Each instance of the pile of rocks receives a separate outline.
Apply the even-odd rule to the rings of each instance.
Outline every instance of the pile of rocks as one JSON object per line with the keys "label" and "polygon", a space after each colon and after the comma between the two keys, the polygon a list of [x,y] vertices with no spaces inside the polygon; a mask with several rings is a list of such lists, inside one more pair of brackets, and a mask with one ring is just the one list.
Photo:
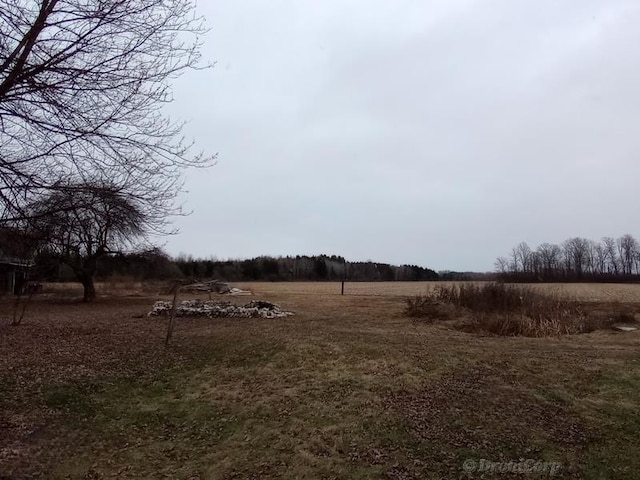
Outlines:
{"label": "pile of rocks", "polygon": [[[265,301],[252,301],[243,306],[235,305],[230,302],[209,301],[195,300],[185,300],[176,305],[176,316],[205,316],[211,318],[229,317],[240,318],[254,318],[258,317],[267,318],[273,318],[286,317],[294,314],[292,312],[284,311],[276,304]],[[155,316],[163,314],[168,314],[172,308],[172,303],[167,301],[157,301],[149,313],[149,316]]]}
{"label": "pile of rocks", "polygon": [[188,293],[198,293],[203,292],[234,295],[251,295],[252,293],[235,287],[231,287],[228,283],[217,280],[212,280],[208,281],[193,281],[181,287],[181,291]]}

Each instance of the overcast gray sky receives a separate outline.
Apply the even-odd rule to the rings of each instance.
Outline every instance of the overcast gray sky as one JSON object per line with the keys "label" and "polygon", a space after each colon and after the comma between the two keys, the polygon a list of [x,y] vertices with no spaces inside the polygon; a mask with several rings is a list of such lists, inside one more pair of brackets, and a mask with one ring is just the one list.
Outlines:
{"label": "overcast gray sky", "polygon": [[494,260],[522,240],[534,247],[545,241],[558,242],[575,235],[595,239],[639,232],[640,205],[636,198],[640,177],[640,0],[353,0],[259,0],[200,1],[199,9],[211,28],[203,54],[218,65],[210,71],[188,72],[175,85],[171,116],[190,121],[185,132],[203,151],[220,154],[216,167],[187,173],[187,206],[194,214],[176,221],[182,233],[167,240],[168,252],[239,259],[258,255],[337,254],[356,260],[417,264],[437,269],[492,271]]}

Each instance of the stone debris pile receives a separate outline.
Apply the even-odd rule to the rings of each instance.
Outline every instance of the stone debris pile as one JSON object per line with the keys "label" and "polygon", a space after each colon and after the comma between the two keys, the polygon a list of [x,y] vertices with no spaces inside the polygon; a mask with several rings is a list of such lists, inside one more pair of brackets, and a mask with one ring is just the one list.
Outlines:
{"label": "stone debris pile", "polygon": [[[253,301],[241,306],[224,301],[185,300],[179,303],[176,307],[176,316],[204,316],[211,318],[231,317],[236,318],[275,318],[291,316],[294,313],[282,310],[277,304],[265,301]],[[157,301],[149,313],[149,316],[154,316],[171,313],[172,303],[167,301]]]}
{"label": "stone debris pile", "polygon": [[226,282],[215,280],[211,280],[209,281],[194,281],[181,287],[181,291],[188,293],[198,293],[203,292],[233,295],[252,295],[251,291],[242,290],[236,287],[232,287]]}

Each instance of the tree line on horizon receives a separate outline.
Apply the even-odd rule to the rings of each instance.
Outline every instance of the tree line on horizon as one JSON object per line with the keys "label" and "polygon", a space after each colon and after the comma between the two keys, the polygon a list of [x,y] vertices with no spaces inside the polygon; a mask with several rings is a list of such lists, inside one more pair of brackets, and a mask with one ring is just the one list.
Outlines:
{"label": "tree line on horizon", "polygon": [[[311,256],[303,255],[279,257],[263,256],[247,259],[220,260],[213,258],[196,258],[190,255],[182,255],[172,257],[158,247],[147,251],[131,253],[109,255],[101,258],[97,267],[96,279],[104,281],[115,277],[130,278],[138,280],[215,279],[232,282],[248,281],[433,281],[441,279],[441,275],[431,269],[413,265],[395,265],[370,261],[358,262],[349,262],[344,257],[333,255],[321,255]],[[48,256],[45,252],[36,259],[37,268],[40,272],[40,276],[47,281],[68,281],[74,279],[74,273],[54,256]],[[456,272],[443,272],[450,278]]]}
{"label": "tree line on horizon", "polygon": [[498,257],[495,263],[496,271],[500,280],[512,282],[623,282],[640,280],[640,243],[629,233],[618,238],[604,237],[598,242],[586,238],[578,237],[570,238],[559,244],[543,243],[533,250],[525,241],[513,247],[508,256]]}
{"label": "tree line on horizon", "polygon": [[172,260],[183,276],[190,278],[216,278],[228,281],[339,281],[343,280],[354,281],[431,281],[440,279],[438,273],[431,269],[413,265],[395,265],[370,261],[356,262],[347,261],[344,257],[335,255],[318,255],[312,256],[302,255],[278,257],[263,256],[247,259],[228,260],[200,259],[182,255]]}

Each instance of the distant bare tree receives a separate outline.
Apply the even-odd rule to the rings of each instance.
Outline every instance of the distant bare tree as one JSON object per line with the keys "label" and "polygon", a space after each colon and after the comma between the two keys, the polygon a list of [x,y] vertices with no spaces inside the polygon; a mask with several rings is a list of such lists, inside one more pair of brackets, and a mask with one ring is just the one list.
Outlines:
{"label": "distant bare tree", "polygon": [[619,264],[617,255],[616,240],[611,237],[602,237],[602,243],[606,257],[608,266],[606,266],[608,273],[618,274],[619,268]]}
{"label": "distant bare tree", "polygon": [[559,269],[562,255],[562,249],[557,245],[547,243],[543,243],[538,247],[537,251],[542,264],[543,272],[547,275],[554,273]]}
{"label": "distant bare tree", "polygon": [[535,251],[531,251],[526,243],[522,242],[511,250],[510,260],[501,257],[495,262],[496,270],[503,279],[510,279],[514,281],[529,281],[533,279],[544,281],[562,280],[567,281],[621,281],[637,280],[640,275],[640,244],[632,235],[627,234],[617,239],[610,237],[603,237],[600,243],[584,238],[576,237],[566,240],[561,246],[545,243],[539,245]]}
{"label": "distant bare tree", "polygon": [[530,257],[530,268],[531,272],[535,278],[540,279],[543,272],[543,267],[542,260],[541,256],[537,250],[532,250]]}
{"label": "distant bare tree", "polygon": [[594,259],[594,265],[596,273],[601,275],[607,273],[608,257],[606,247],[601,241],[600,243],[595,243],[593,247]]}
{"label": "distant bare tree", "polygon": [[[182,124],[170,121],[162,112],[161,107],[171,100],[170,82],[186,69],[198,67],[200,59],[201,34],[205,32],[202,19],[194,16],[194,6],[190,0],[0,0],[0,218],[6,222],[25,217],[25,207],[34,196],[47,195],[61,186],[96,178],[108,179],[119,186],[152,183],[156,186],[156,198],[174,199],[180,190],[183,168],[208,165],[213,159],[189,154],[190,145],[181,139]],[[140,195],[133,189],[129,189],[129,196]],[[163,207],[173,206],[172,201],[165,201]]]}
{"label": "distant bare tree", "polygon": [[116,186],[94,182],[56,190],[45,198],[31,205],[27,227],[33,234],[41,239],[41,247],[71,268],[84,289],[84,301],[92,301],[96,296],[94,281],[99,259],[106,255],[119,252],[131,246],[148,232],[154,229],[156,222],[160,221],[153,212],[142,203],[135,203],[129,196],[121,194]]}
{"label": "distant bare tree", "polygon": [[518,252],[516,248],[517,247],[513,247],[510,253],[509,267],[511,272],[517,273],[521,271],[520,266]]}
{"label": "distant bare tree", "polygon": [[516,246],[515,251],[515,256],[517,259],[517,261],[520,265],[523,272],[531,272],[531,256],[532,252],[531,249],[526,242],[522,242]]}
{"label": "distant bare tree", "polygon": [[587,256],[585,264],[586,269],[590,274],[597,273],[598,269],[598,244],[592,240],[587,239]]}
{"label": "distant bare tree", "polygon": [[624,274],[632,274],[637,253],[639,249],[637,240],[631,234],[625,234],[617,240],[618,251],[620,262],[622,266],[622,270]]}
{"label": "distant bare tree", "polygon": [[581,277],[584,271],[588,268],[589,242],[586,238],[576,237],[568,240],[563,243],[563,248],[568,271],[574,273],[579,277]]}
{"label": "distant bare tree", "polygon": [[495,262],[494,265],[497,272],[503,274],[509,273],[509,262],[507,258],[503,257],[498,257]]}

